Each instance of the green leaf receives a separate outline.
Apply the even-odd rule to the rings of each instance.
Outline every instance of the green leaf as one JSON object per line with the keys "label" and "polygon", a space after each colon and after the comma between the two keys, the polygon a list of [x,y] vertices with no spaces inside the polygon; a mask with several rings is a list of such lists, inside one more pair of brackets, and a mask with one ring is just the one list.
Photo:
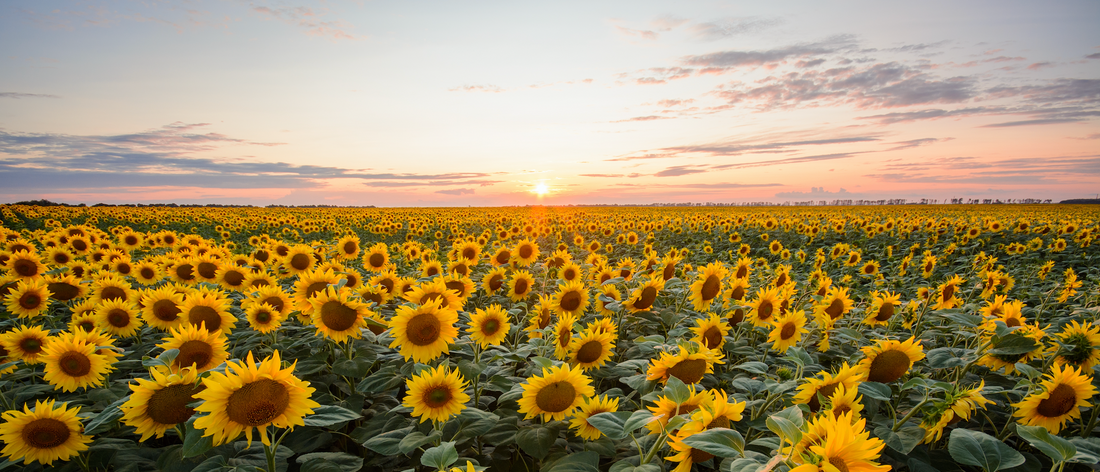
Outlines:
{"label": "green leaf", "polygon": [[557,438],[557,430],[542,426],[533,426],[519,430],[516,435],[516,442],[524,452],[540,460],[546,456]]}
{"label": "green leaf", "polygon": [[421,457],[421,464],[425,466],[432,467],[438,470],[444,470],[459,459],[459,455],[455,447],[455,442],[444,442],[438,446],[427,449]]}
{"label": "green leaf", "polygon": [[766,424],[769,429],[790,443],[798,443],[803,435],[801,429],[788,419],[777,415],[767,417]]}
{"label": "green leaf", "polygon": [[110,429],[110,424],[123,416],[123,412],[120,410],[120,406],[130,399],[128,396],[115,401],[94,417],[84,426],[84,434],[93,435]]}
{"label": "green leaf", "polygon": [[219,471],[227,468],[227,463],[225,457],[218,455],[209,458],[195,466],[192,470],[192,472],[210,472]]}
{"label": "green leaf", "polygon": [[1060,437],[1053,435],[1045,428],[1041,426],[1033,426],[1017,425],[1016,430],[1017,434],[1052,459],[1055,463],[1068,461],[1077,454],[1077,448],[1069,441]]}
{"label": "green leaf", "polygon": [[588,417],[587,422],[612,440],[618,440],[626,437],[625,426],[627,421],[633,413],[625,411],[621,412],[607,412],[601,413]]}
{"label": "green leaf", "polygon": [[802,410],[797,406],[791,406],[774,414],[774,416],[784,418],[793,423],[796,427],[801,428],[804,424],[804,419]]}
{"label": "green leaf", "polygon": [[1018,355],[1027,353],[1036,349],[1039,345],[1035,340],[1029,337],[1013,334],[1006,336],[991,349],[987,352],[992,355]]}
{"label": "green leaf", "polygon": [[333,374],[354,378],[362,378],[368,373],[373,363],[371,360],[364,357],[358,357],[354,359],[342,359],[333,363],[331,370]]}
{"label": "green leaf", "polygon": [[642,409],[632,413],[629,419],[625,423],[623,428],[624,432],[624,436],[632,433],[636,430],[658,419],[647,409]]}
{"label": "green leaf", "polygon": [[609,472],[661,472],[661,467],[653,462],[641,465],[636,465],[639,460],[637,455],[629,459],[625,459],[618,461],[611,466]]}
{"label": "green leaf", "polygon": [[1080,463],[1091,464],[1100,463],[1100,438],[1094,437],[1084,438],[1076,437],[1069,440],[1076,447],[1077,451],[1076,455],[1067,462]]}
{"label": "green leaf", "polygon": [[663,393],[668,398],[678,404],[682,404],[691,398],[691,389],[678,378],[670,375]]}
{"label": "green leaf", "polygon": [[402,438],[399,444],[399,450],[401,454],[407,454],[427,444],[432,443],[443,436],[440,431],[433,431],[430,435],[426,435],[418,431],[415,431]]}
{"label": "green leaf", "polygon": [[956,428],[951,432],[948,445],[948,449],[951,456],[955,461],[964,464],[980,467],[987,472],[994,472],[1023,464],[1025,460],[1021,454],[994,437],[979,431],[974,431],[961,428]]}
{"label": "green leaf", "polygon": [[885,425],[875,427],[873,431],[875,436],[883,440],[887,446],[894,450],[907,455],[924,439],[924,430],[918,426],[905,427],[896,432],[892,431],[890,427]]}
{"label": "green leaf", "polygon": [[301,472],[356,472],[362,468],[363,464],[363,459],[347,453],[341,452],[320,452],[316,453],[303,454],[296,459],[297,463],[301,464]]}
{"label": "green leaf", "polygon": [[546,369],[552,367],[554,364],[553,360],[544,357],[540,357],[536,356],[529,359],[529,362],[537,366],[542,369]]}
{"label": "green leaf", "polygon": [[195,418],[191,418],[185,425],[185,436],[183,442],[183,447],[181,451],[182,457],[186,458],[199,456],[204,454],[213,447],[213,436],[209,436],[203,437],[203,432],[194,428],[194,422]]}
{"label": "green leaf", "polygon": [[968,349],[944,347],[930,350],[927,354],[926,359],[929,366],[935,369],[944,369],[963,366],[973,360],[973,351]]}
{"label": "green leaf", "polygon": [[694,449],[698,449],[720,457],[739,457],[743,455],[744,447],[744,439],[742,435],[736,431],[725,428],[713,428],[691,435],[684,439],[685,443]]}
{"label": "green leaf", "polygon": [[413,429],[412,425],[404,428],[388,432],[375,436],[363,443],[363,446],[375,452],[385,455],[396,455],[400,453],[399,444]]}
{"label": "green leaf", "polygon": [[743,370],[755,374],[763,375],[768,372],[769,366],[763,362],[753,361],[744,363],[734,366],[734,370],[735,369]]}
{"label": "green leaf", "polygon": [[368,394],[380,393],[395,388],[403,382],[402,376],[398,374],[395,365],[387,365],[365,378],[356,386],[356,390],[361,393]]}
{"label": "green leaf", "polygon": [[540,472],[598,472],[599,456],[596,452],[587,451],[566,455],[542,468]]}
{"label": "green leaf", "polygon": [[764,468],[766,465],[751,459],[735,459],[730,465],[730,472],[755,472]]}
{"label": "green leaf", "polygon": [[359,419],[362,415],[341,407],[333,405],[322,405],[313,409],[314,414],[306,416],[304,420],[305,426],[328,427],[343,422]]}
{"label": "green leaf", "polygon": [[859,384],[858,387],[859,393],[869,398],[887,402],[891,401],[893,394],[890,386],[878,382],[864,381]]}

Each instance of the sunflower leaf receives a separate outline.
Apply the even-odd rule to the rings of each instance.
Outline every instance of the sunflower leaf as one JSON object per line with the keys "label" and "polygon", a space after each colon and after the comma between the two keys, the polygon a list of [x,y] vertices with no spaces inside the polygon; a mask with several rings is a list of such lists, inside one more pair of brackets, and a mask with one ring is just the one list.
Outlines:
{"label": "sunflower leaf", "polygon": [[459,459],[459,455],[455,447],[455,442],[444,442],[438,446],[427,449],[421,457],[421,464],[425,466],[432,467],[437,470],[444,470]]}
{"label": "sunflower leaf", "polygon": [[781,416],[775,415],[767,417],[766,424],[770,430],[791,443],[797,443],[802,438],[802,432],[800,428],[791,421]]}
{"label": "sunflower leaf", "polygon": [[194,417],[185,424],[185,436],[183,441],[182,456],[186,458],[203,455],[213,447],[213,436],[203,436],[203,432],[194,428]]}
{"label": "sunflower leaf", "polygon": [[1021,454],[994,437],[979,431],[974,431],[961,428],[956,428],[951,432],[948,445],[948,449],[951,456],[955,461],[963,464],[980,467],[987,472],[994,472],[1023,464],[1026,460]]}
{"label": "sunflower leaf", "polygon": [[721,457],[742,457],[745,444],[743,436],[736,431],[725,428],[713,428],[691,435],[684,439],[684,443],[696,449]]}
{"label": "sunflower leaf", "polygon": [[864,395],[870,398],[882,401],[890,401],[892,398],[892,391],[889,386],[878,382],[865,381],[860,383],[858,387],[859,393]]}
{"label": "sunflower leaf", "polygon": [[605,412],[590,416],[587,419],[588,423],[613,440],[618,440],[626,437],[625,425],[633,413],[626,411],[619,412]]}
{"label": "sunflower leaf", "polygon": [[987,352],[993,355],[1018,355],[1027,353],[1035,350],[1039,345],[1034,339],[1024,336],[1012,334],[1003,338],[997,345]]}
{"label": "sunflower leaf", "polygon": [[108,406],[102,411],[90,420],[85,426],[84,434],[96,434],[108,430],[107,426],[123,416],[120,406],[130,399],[129,395],[114,402]]}
{"label": "sunflower leaf", "polygon": [[1017,425],[1016,430],[1017,434],[1052,459],[1055,463],[1064,462],[1074,457],[1077,453],[1077,448],[1069,441],[1055,435],[1051,435],[1047,429],[1041,426],[1033,426]]}
{"label": "sunflower leaf", "polygon": [[691,398],[691,392],[688,386],[685,384],[677,377],[670,375],[664,390],[664,395],[671,400],[678,404],[682,404]]}
{"label": "sunflower leaf", "polygon": [[558,435],[558,430],[543,426],[539,426],[521,429],[516,435],[516,442],[524,452],[540,460],[544,458],[548,454]]}
{"label": "sunflower leaf", "polygon": [[326,427],[343,422],[359,419],[362,415],[341,407],[333,405],[322,405],[313,409],[314,414],[306,416],[304,420],[305,426],[309,426]]}
{"label": "sunflower leaf", "polygon": [[542,468],[540,472],[598,472],[599,456],[596,452],[587,451],[570,454],[562,457]]}
{"label": "sunflower leaf", "polygon": [[624,432],[624,436],[634,432],[636,430],[658,419],[648,410],[642,409],[632,413],[623,426]]}
{"label": "sunflower leaf", "polygon": [[364,442],[363,446],[375,452],[385,455],[396,455],[400,453],[399,445],[406,436],[413,430],[412,425],[404,428],[383,433],[373,437]]}
{"label": "sunflower leaf", "polygon": [[347,453],[341,452],[319,452],[300,455],[295,461],[301,465],[301,472],[355,472],[361,469],[363,465],[363,459]]}

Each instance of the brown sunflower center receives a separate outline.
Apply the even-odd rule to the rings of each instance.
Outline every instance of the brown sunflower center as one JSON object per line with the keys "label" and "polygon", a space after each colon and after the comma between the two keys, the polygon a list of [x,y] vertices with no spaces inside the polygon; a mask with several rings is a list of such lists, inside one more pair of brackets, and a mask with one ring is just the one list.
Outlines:
{"label": "brown sunflower center", "polygon": [[188,321],[192,324],[198,326],[204,324],[206,329],[211,332],[219,330],[222,321],[220,316],[214,308],[200,305],[191,308],[188,313]]}
{"label": "brown sunflower center", "polygon": [[70,351],[62,355],[58,362],[60,369],[67,375],[71,377],[81,377],[91,373],[91,360],[84,354],[80,352]]}
{"label": "brown sunflower center", "polygon": [[650,286],[643,289],[637,301],[634,305],[635,308],[643,310],[651,308],[656,299],[658,290],[654,287]]}
{"label": "brown sunflower center", "polygon": [[327,281],[320,281],[308,285],[305,291],[305,299],[308,300],[312,298],[316,294],[324,290],[328,286],[329,282]]}
{"label": "brown sunflower center", "polygon": [[572,406],[576,398],[576,390],[570,382],[566,381],[559,381],[547,385],[540,389],[536,395],[536,404],[541,410],[551,413],[558,413],[566,410]]}
{"label": "brown sunflower center", "polygon": [[39,307],[42,302],[42,298],[38,294],[34,293],[26,293],[21,296],[18,302],[20,306],[25,309],[34,309]]}
{"label": "brown sunflower center", "polygon": [[214,348],[207,342],[200,340],[190,340],[183,343],[178,347],[179,353],[174,362],[179,366],[185,367],[195,365],[200,370],[212,361],[214,353]]}
{"label": "brown sunflower center", "polygon": [[152,307],[153,314],[157,319],[168,322],[171,322],[176,320],[181,312],[181,309],[171,300],[164,299],[155,302]]}
{"label": "brown sunflower center", "polygon": [[716,349],[721,343],[723,338],[720,329],[716,326],[711,326],[704,332],[702,336],[705,346],[709,349]]}
{"label": "brown sunflower center", "polygon": [[325,326],[334,331],[342,332],[347,330],[354,326],[359,317],[358,312],[338,301],[329,301],[322,305],[321,310],[321,320]]}
{"label": "brown sunflower center", "polygon": [[715,275],[710,275],[704,282],[701,288],[700,295],[704,301],[709,301],[715,298],[718,294],[720,292],[721,286],[719,278]]}
{"label": "brown sunflower center", "polygon": [[895,313],[895,309],[893,303],[883,303],[883,304],[878,311],[875,318],[876,321],[883,322],[888,321]]}
{"label": "brown sunflower center", "polygon": [[111,286],[107,286],[100,291],[101,299],[106,300],[116,300],[120,299],[125,300],[126,298],[126,294],[125,290],[119,287]]}
{"label": "brown sunflower center", "polygon": [[830,383],[820,387],[811,398],[807,404],[812,411],[815,412],[819,410],[821,406],[817,396],[820,396],[826,398],[830,397],[839,384],[837,383]]}
{"label": "brown sunflower center", "polygon": [[830,457],[828,461],[833,466],[840,472],[849,472],[849,469],[843,459],[839,457]]}
{"label": "brown sunflower center", "polygon": [[68,440],[71,434],[68,426],[62,421],[52,418],[39,418],[32,421],[23,427],[21,433],[23,441],[33,448],[38,450],[54,448],[63,444]]}
{"label": "brown sunflower center", "polygon": [[871,364],[868,374],[868,380],[883,383],[889,383],[901,378],[910,367],[911,363],[909,356],[906,353],[896,350],[886,350],[875,357]]}
{"label": "brown sunflower center", "polygon": [[574,289],[563,294],[561,298],[560,306],[562,310],[571,312],[576,310],[580,307],[582,300],[581,294]]}
{"label": "brown sunflower center", "polygon": [[760,303],[759,309],[758,307],[757,312],[757,317],[760,321],[764,321],[770,319],[774,310],[774,304],[769,300],[765,300]]}
{"label": "brown sunflower center", "polygon": [[745,314],[743,309],[737,308],[731,312],[729,319],[729,323],[731,326],[735,326],[743,321]]}
{"label": "brown sunflower center", "polygon": [[444,386],[436,386],[425,393],[422,400],[431,408],[438,408],[447,404],[453,397],[450,389]]}
{"label": "brown sunflower center", "polygon": [[126,328],[130,323],[130,314],[125,310],[117,308],[114,308],[107,313],[106,318],[107,322],[112,326],[116,328]]}
{"label": "brown sunflower center", "polygon": [[30,277],[35,276],[38,272],[38,264],[32,260],[24,259],[17,259],[13,265],[14,271],[21,276],[26,277]]}
{"label": "brown sunflower center", "polygon": [[526,279],[521,278],[516,280],[514,288],[514,293],[517,295],[524,295],[528,292],[529,284]]}
{"label": "brown sunflower center", "polygon": [[303,254],[299,253],[294,255],[290,259],[289,265],[296,270],[303,271],[309,268],[312,261],[311,256],[307,254]]}
{"label": "brown sunflower center", "polygon": [[407,327],[407,336],[412,343],[419,346],[429,345],[439,339],[441,324],[438,318],[432,314],[428,313],[424,313],[416,316],[409,320]]}
{"label": "brown sunflower center", "polygon": [[369,265],[373,268],[381,268],[385,263],[385,256],[380,253],[373,253],[369,256],[368,261]]}
{"label": "brown sunflower center", "polygon": [[357,244],[353,241],[347,241],[343,246],[343,252],[346,254],[355,254],[358,250]]}
{"label": "brown sunflower center", "polygon": [[834,416],[839,416],[851,411],[850,405],[845,404],[835,406],[833,410]]}
{"label": "brown sunflower center", "polygon": [[582,363],[591,363],[597,361],[604,352],[602,343],[595,340],[591,340],[582,345],[578,350],[576,357],[577,360]]}
{"label": "brown sunflower center", "polygon": [[461,297],[465,294],[466,288],[465,284],[461,281],[457,280],[453,280],[445,283],[445,286],[449,289],[454,291]]}
{"label": "brown sunflower center", "polygon": [[261,310],[255,314],[255,318],[258,323],[263,324],[269,324],[272,320],[272,315],[269,311]]}
{"label": "brown sunflower center", "polygon": [[178,278],[182,280],[187,281],[194,279],[194,272],[192,264],[181,264],[175,268],[175,272]]}
{"label": "brown sunflower center", "polygon": [[214,279],[218,266],[216,264],[209,262],[201,262],[197,265],[196,270],[200,276],[207,279]]}
{"label": "brown sunflower center", "polygon": [[146,411],[149,417],[159,424],[172,425],[186,422],[195,413],[193,409],[186,406],[195,400],[192,395],[195,390],[194,386],[190,384],[181,384],[177,385],[171,385],[154,392],[148,401]]}
{"label": "brown sunflower center", "polygon": [[508,262],[511,257],[510,251],[504,250],[496,254],[495,261],[499,264],[504,264],[508,263]]}
{"label": "brown sunflower center", "polygon": [[144,267],[139,270],[139,274],[142,278],[147,280],[155,278],[156,273],[154,269],[148,267]]}
{"label": "brown sunflower center", "polygon": [[1021,326],[1020,320],[1018,318],[1012,317],[1013,318],[1008,318],[1005,322],[1006,326],[1011,327]]}
{"label": "brown sunflower center", "polygon": [[71,300],[79,294],[79,288],[68,283],[60,282],[48,284],[48,288],[53,295],[54,298],[60,301],[66,301]]}
{"label": "brown sunflower center", "polygon": [[672,279],[675,274],[675,266],[670,264],[665,266],[662,271],[662,279],[667,280]]}
{"label": "brown sunflower center", "polygon": [[1065,384],[1058,384],[1054,389],[1049,392],[1048,398],[1040,401],[1036,411],[1041,415],[1048,418],[1054,418],[1062,416],[1070,412],[1076,406],[1077,400],[1077,394],[1073,387]]}
{"label": "brown sunflower center", "polygon": [[43,347],[42,340],[32,337],[27,337],[19,340],[18,345],[21,350],[29,354],[37,354],[41,352]]}
{"label": "brown sunflower center", "polygon": [[489,283],[489,288],[493,291],[499,290],[502,285],[504,280],[504,276],[500,274],[495,274],[490,278]]}
{"label": "brown sunflower center", "polygon": [[534,251],[534,247],[530,245],[524,245],[519,248],[519,256],[524,259],[528,259],[532,256]]}
{"label": "brown sunflower center", "polygon": [[787,340],[793,337],[797,330],[795,323],[789,322],[785,323],[781,330],[780,335],[781,340]]}
{"label": "brown sunflower center", "polygon": [[558,343],[561,348],[566,348],[569,344],[571,340],[571,334],[572,336],[571,328],[567,326],[563,326],[558,329]]}
{"label": "brown sunflower center", "polygon": [[788,281],[788,277],[786,273],[782,273],[777,277],[776,282],[776,287],[782,287]]}
{"label": "brown sunflower center", "polygon": [[289,392],[284,384],[272,379],[261,379],[246,384],[229,396],[226,407],[226,413],[230,420],[249,427],[266,425],[280,415],[284,413],[289,405]]}
{"label": "brown sunflower center", "polygon": [[954,285],[948,285],[943,288],[942,295],[942,300],[947,301],[952,299],[955,291]]}
{"label": "brown sunflower center", "polygon": [[702,379],[706,369],[706,360],[702,359],[692,359],[688,360],[682,360],[667,370],[668,374],[677,378],[687,384],[692,384],[697,383]]}
{"label": "brown sunflower center", "polygon": [[842,299],[837,298],[833,300],[830,304],[824,311],[833,319],[837,319],[843,314],[844,304]]}
{"label": "brown sunflower center", "polygon": [[564,280],[571,281],[577,278],[577,274],[576,270],[572,268],[568,268],[562,272],[562,277]]}
{"label": "brown sunflower center", "polygon": [[500,328],[500,324],[499,320],[495,319],[487,319],[482,325],[481,331],[485,336],[490,336],[498,332]]}
{"label": "brown sunflower center", "polygon": [[242,285],[244,281],[245,276],[242,272],[235,270],[230,270],[225,273],[223,279],[228,286],[236,287]]}
{"label": "brown sunflower center", "polygon": [[469,260],[473,261],[477,256],[477,250],[473,248],[469,247],[463,249],[462,253],[462,257]]}

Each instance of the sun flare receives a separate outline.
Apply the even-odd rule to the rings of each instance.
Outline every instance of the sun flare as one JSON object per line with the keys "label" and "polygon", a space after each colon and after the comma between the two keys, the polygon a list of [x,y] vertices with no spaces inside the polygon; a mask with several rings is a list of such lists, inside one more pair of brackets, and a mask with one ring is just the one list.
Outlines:
{"label": "sun flare", "polygon": [[545,183],[539,183],[533,188],[532,192],[539,196],[542,196],[547,194],[551,191]]}

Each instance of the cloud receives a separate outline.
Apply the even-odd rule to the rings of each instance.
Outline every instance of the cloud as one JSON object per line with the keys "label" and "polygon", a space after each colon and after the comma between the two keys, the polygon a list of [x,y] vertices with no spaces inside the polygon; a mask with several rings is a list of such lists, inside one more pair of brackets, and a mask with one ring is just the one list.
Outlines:
{"label": "cloud", "polygon": [[951,110],[939,109],[929,109],[906,112],[894,112],[876,115],[857,117],[856,119],[877,121],[880,124],[890,124],[953,117],[962,117],[986,114],[995,114],[1008,113],[1009,109],[1002,107],[970,107],[966,108]]}
{"label": "cloud", "polygon": [[810,192],[795,191],[783,192],[774,194],[776,198],[825,198],[829,197],[833,198],[838,197],[851,197],[855,194],[849,192],[845,189],[841,188],[836,192],[826,191],[824,187],[812,187]]}
{"label": "cloud", "polygon": [[478,92],[482,92],[499,93],[505,91],[504,89],[498,86],[494,85],[464,85],[454,88],[448,89],[448,91]]}
{"label": "cloud", "polygon": [[640,116],[627,119],[611,121],[611,123],[636,122],[645,121],[650,121],[670,119],[674,119],[676,117],[665,116],[650,115],[646,116]]}
{"label": "cloud", "polygon": [[617,174],[597,173],[592,174],[578,174],[578,176],[582,177],[605,178],[619,178],[623,177],[623,174]]}
{"label": "cloud", "polygon": [[351,26],[342,20],[323,20],[328,12],[326,8],[317,10],[304,6],[287,6],[283,7],[253,6],[251,10],[266,19],[273,19],[305,29],[307,35],[325,37],[334,40],[345,39],[350,41],[358,38],[346,30]]}
{"label": "cloud", "polygon": [[782,20],[778,18],[745,17],[747,18],[733,18],[693,24],[687,28],[693,36],[699,40],[710,41],[725,39],[740,35],[758,33],[764,30],[781,24]]}
{"label": "cloud", "polygon": [[695,166],[690,166],[682,165],[680,166],[673,166],[665,169],[654,174],[657,177],[670,177],[686,175],[706,172],[706,170]]}
{"label": "cloud", "polygon": [[[940,139],[934,138],[922,138],[912,140],[894,143],[893,144],[899,145],[897,146],[886,150],[888,151],[892,151],[908,149],[934,143],[940,141]],[[943,140],[950,140],[953,138],[947,138]]]}
{"label": "cloud", "polygon": [[735,163],[712,166],[712,169],[720,170],[723,169],[738,169],[754,167],[761,167],[792,164],[799,164],[818,161],[841,159],[852,157],[859,154],[863,154],[863,152],[849,152],[847,153],[840,153],[816,155],[789,158],[772,160]]}
{"label": "cloud", "polygon": [[1019,97],[1036,104],[1071,103],[1086,104],[1096,106],[1100,101],[1100,79],[1080,79],[1058,78],[1050,81],[1044,85],[1019,86],[1015,87],[1005,86],[996,86],[985,92],[991,98],[1000,98]]}
{"label": "cloud", "polygon": [[1094,54],[1086,55],[1085,58],[1088,59],[1100,59],[1100,53],[1092,53]]}
{"label": "cloud", "polygon": [[1054,67],[1055,63],[1045,61],[1043,62],[1037,62],[1030,65],[1026,68],[1028,70],[1037,71],[1043,68]]}
{"label": "cloud", "polygon": [[476,193],[474,189],[466,188],[459,188],[455,189],[441,190],[434,192],[438,194],[453,195],[467,195]]}
{"label": "cloud", "polygon": [[616,25],[615,28],[621,34],[628,37],[636,37],[645,40],[657,40],[659,37],[659,33],[651,30],[644,30],[634,29]]}
{"label": "cloud", "polygon": [[803,140],[755,143],[743,141],[737,141],[699,145],[692,145],[663,148],[664,154],[656,155],[630,156],[608,160],[615,161],[623,161],[661,157],[672,157],[677,154],[698,153],[714,156],[734,156],[749,153],[756,153],[769,150],[790,150],[797,147],[848,143],[871,142],[880,140],[879,136],[854,136],[846,137],[819,139],[807,139]]}
{"label": "cloud", "polygon": [[[998,184],[1037,185],[1068,184],[1093,182],[1100,173],[1100,155],[1084,156],[1065,156],[984,160],[969,156],[963,157],[940,158],[907,163],[887,164],[881,169],[885,172],[865,175],[868,177],[894,183],[976,184],[987,185]],[[951,172],[943,171],[951,168]]]}
{"label": "cloud", "polygon": [[1083,137],[1072,137],[1069,139],[1082,140],[1087,140],[1100,139],[1100,133],[1093,133]]}
{"label": "cloud", "polygon": [[854,36],[846,35],[832,37],[820,42],[799,44],[773,49],[753,51],[741,51],[733,50],[699,55],[685,56],[680,59],[681,63],[690,66],[707,68],[711,72],[717,72],[728,71],[745,67],[774,67],[787,60],[800,59],[805,60],[846,51],[854,50],[856,45]]}
{"label": "cloud", "polygon": [[1049,119],[1040,119],[1016,121],[997,123],[980,126],[982,128],[1014,127],[1021,126],[1056,124],[1078,122],[1084,120],[1072,118],[1053,118]]}
{"label": "cloud", "polygon": [[18,93],[20,92],[0,92],[0,98],[10,98],[14,99],[33,98],[60,98],[59,96],[50,94]]}

